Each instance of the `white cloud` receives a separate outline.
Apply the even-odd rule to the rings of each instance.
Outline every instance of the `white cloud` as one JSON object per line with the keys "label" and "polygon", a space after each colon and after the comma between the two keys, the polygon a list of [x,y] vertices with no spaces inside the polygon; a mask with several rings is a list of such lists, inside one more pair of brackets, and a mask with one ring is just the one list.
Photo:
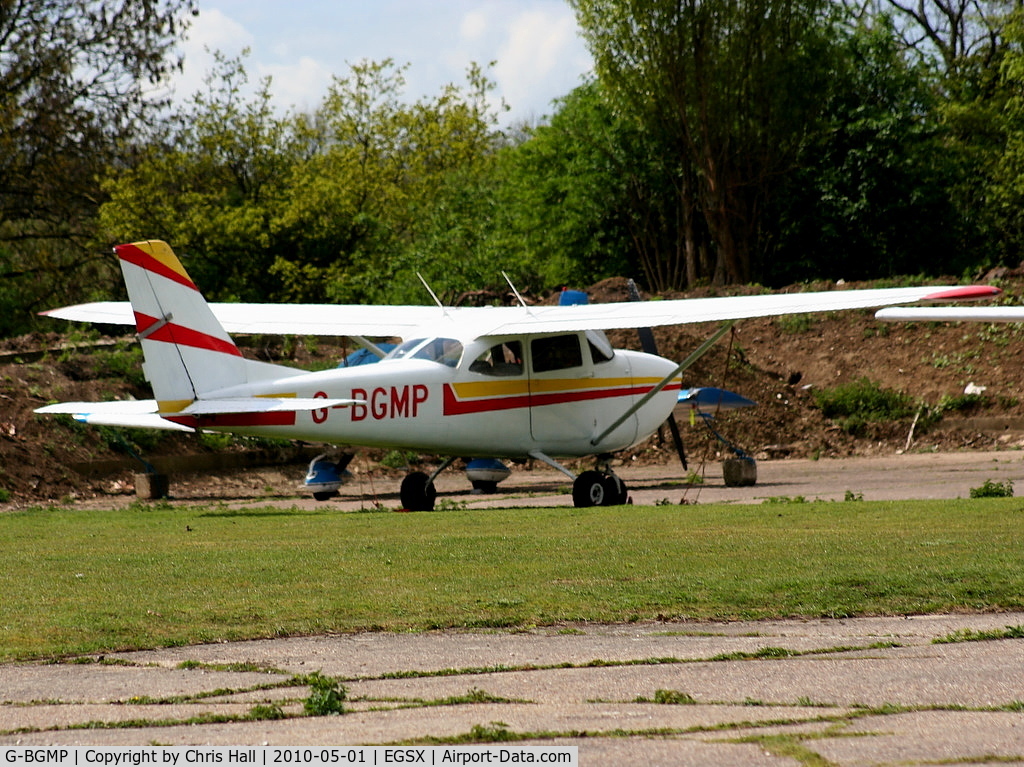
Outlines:
{"label": "white cloud", "polygon": [[281,109],[313,109],[325,95],[333,76],[348,76],[351,65],[365,59],[380,61],[390,57],[398,66],[408,63],[406,96],[411,100],[436,96],[447,83],[465,84],[466,71],[472,61],[484,67],[497,62],[486,74],[496,82],[495,102],[503,98],[512,110],[502,122],[536,118],[551,112],[551,100],[568,93],[591,67],[590,58],[576,32],[575,18],[564,0],[449,0],[430,4],[417,0],[382,0],[375,4],[339,3],[335,0],[294,0],[286,7],[243,0],[204,0],[199,17],[194,19],[187,42],[181,47],[186,59],[185,72],[175,80],[176,97],[180,102],[204,87],[203,81],[214,63],[206,47],[234,58],[247,46],[252,53],[244,62],[253,89],[264,76],[271,76],[274,99]]}
{"label": "white cloud", "polygon": [[275,102],[293,110],[304,111],[312,111],[319,105],[327,91],[332,79],[333,72],[310,56],[302,56],[298,62],[278,65],[263,65],[259,67],[259,80],[268,75],[272,78],[271,87]]}
{"label": "white cloud", "polygon": [[192,18],[187,38],[181,47],[184,58],[184,71],[175,79],[174,88],[177,99],[186,99],[194,93],[204,89],[204,80],[209,73],[214,63],[213,51],[220,51],[229,56],[237,56],[246,48],[252,48],[255,41],[253,35],[239,23],[217,9],[201,11],[197,17]]}
{"label": "white cloud", "polygon": [[[542,110],[535,118],[551,112],[550,99],[564,95],[580,84],[581,74],[590,68],[590,58],[577,34],[575,19],[568,7],[561,10],[546,8],[525,12],[512,19],[505,38],[498,51],[495,77],[509,105],[520,109],[525,105]],[[550,94],[548,103],[537,103],[536,93]]]}
{"label": "white cloud", "polygon": [[472,41],[480,40],[486,32],[488,25],[486,15],[480,11],[473,11],[464,16],[459,26],[460,37],[465,40]]}

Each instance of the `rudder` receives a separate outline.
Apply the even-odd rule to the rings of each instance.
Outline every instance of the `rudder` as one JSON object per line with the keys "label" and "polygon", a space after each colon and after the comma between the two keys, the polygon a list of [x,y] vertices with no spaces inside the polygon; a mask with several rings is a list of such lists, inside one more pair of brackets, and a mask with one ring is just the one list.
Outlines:
{"label": "rudder", "polygon": [[152,387],[161,412],[175,412],[208,393],[245,382],[247,378],[245,360],[170,247],[164,241],[153,240],[115,246],[125,281],[145,359],[144,372]]}

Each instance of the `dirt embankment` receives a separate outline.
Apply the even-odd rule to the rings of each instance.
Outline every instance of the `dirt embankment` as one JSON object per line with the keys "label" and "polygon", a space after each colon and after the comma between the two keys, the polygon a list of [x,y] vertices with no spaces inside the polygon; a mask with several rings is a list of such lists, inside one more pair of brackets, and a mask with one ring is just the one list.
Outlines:
{"label": "dirt embankment", "polygon": [[[874,320],[872,310],[837,313],[744,321],[684,376],[686,385],[714,385],[734,390],[758,402],[756,408],[725,414],[715,421],[718,432],[760,459],[881,454],[898,450],[1008,449],[1024,443],[1024,330],[1021,326],[935,323],[887,324]],[[126,431],[81,426],[67,418],[34,416],[33,409],[49,402],[152,396],[141,376],[141,354],[130,338],[93,338],[76,344],[56,332],[0,341],[0,506],[132,493],[132,476],[143,464],[134,458],[263,450],[273,467],[257,472],[232,468],[189,475],[179,485],[200,496],[215,498],[220,493],[294,493],[301,482],[302,464],[308,457],[280,447],[219,437]],[[894,421],[869,424],[853,434],[822,414],[813,392],[863,379],[911,397],[913,415]],[[328,367],[349,351],[339,339],[278,339],[247,339],[246,355],[308,367]],[[657,328],[655,334],[661,355],[680,360],[709,335],[710,325]],[[692,426],[684,421],[681,429],[691,456],[715,455],[723,445],[699,424]],[[676,460],[668,435],[655,435],[624,459],[651,462]],[[626,300],[625,280],[614,279],[591,287],[591,301]],[[999,283],[1014,304],[1024,291],[1024,276],[1007,272]],[[380,453],[366,453],[353,465],[358,471],[388,474]],[[609,333],[615,346],[640,348],[635,331]],[[961,396],[967,386],[984,387],[983,395],[965,401]],[[956,405],[933,423],[939,403]],[[109,460],[122,462],[105,472],[96,462]],[[82,473],[85,464],[92,464],[92,474]]]}

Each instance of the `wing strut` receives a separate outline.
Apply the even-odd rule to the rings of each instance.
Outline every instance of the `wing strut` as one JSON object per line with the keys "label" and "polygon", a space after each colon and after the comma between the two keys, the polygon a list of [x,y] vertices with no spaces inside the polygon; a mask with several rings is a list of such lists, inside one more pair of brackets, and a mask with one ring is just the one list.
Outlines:
{"label": "wing strut", "polygon": [[681,373],[692,365],[711,349],[716,342],[735,325],[738,320],[729,320],[721,325],[713,334],[670,373],[657,384],[646,394],[623,413],[619,418],[596,437],[591,440],[591,445],[596,445],[645,405],[651,399],[661,391]]}
{"label": "wing strut", "polygon": [[383,359],[387,353],[376,344],[372,342],[364,336],[353,335],[349,337],[361,346],[369,351],[379,359]]}
{"label": "wing strut", "polygon": [[564,474],[574,481],[576,480],[577,475],[550,457],[538,450],[532,450],[527,454],[531,457],[541,461]]}

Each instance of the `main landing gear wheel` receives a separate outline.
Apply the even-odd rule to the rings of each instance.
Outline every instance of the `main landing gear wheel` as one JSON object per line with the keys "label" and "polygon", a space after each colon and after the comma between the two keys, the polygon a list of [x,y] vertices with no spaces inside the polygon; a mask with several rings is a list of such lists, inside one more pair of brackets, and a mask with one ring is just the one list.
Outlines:
{"label": "main landing gear wheel", "polygon": [[629,496],[625,485],[615,474],[607,474],[594,470],[582,472],[574,482],[572,495],[575,507],[609,506],[624,504]]}
{"label": "main landing gear wheel", "polygon": [[409,473],[403,480],[400,489],[400,497],[403,507],[410,511],[433,511],[436,497],[436,489],[426,473],[420,472]]}
{"label": "main landing gear wheel", "polygon": [[628,492],[625,484],[616,474],[608,474],[604,476],[603,482],[605,486],[607,505],[621,505],[626,504],[628,497]]}

